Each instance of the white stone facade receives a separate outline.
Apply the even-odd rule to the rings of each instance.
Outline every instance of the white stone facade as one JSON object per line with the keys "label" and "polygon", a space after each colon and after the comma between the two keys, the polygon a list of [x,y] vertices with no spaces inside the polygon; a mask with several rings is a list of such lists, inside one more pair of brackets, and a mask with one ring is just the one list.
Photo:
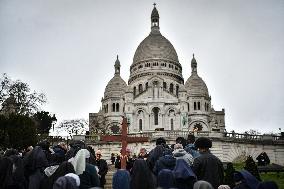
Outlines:
{"label": "white stone facade", "polygon": [[[216,111],[212,108],[211,101],[207,87],[205,83],[197,72],[197,62],[193,55],[191,63],[192,72],[185,84],[182,73],[182,67],[178,60],[178,56],[172,44],[160,32],[159,15],[155,6],[151,15],[151,32],[139,45],[135,53],[132,64],[130,68],[130,76],[127,84],[120,76],[120,63],[117,56],[115,64],[115,75],[107,84],[102,102],[102,110],[97,114],[90,113],[90,120],[94,119],[98,114],[105,117],[113,123],[119,125],[123,115],[127,117],[129,125],[129,133],[144,132],[152,132],[156,130],[166,130],[185,131],[192,130],[196,128],[203,131],[224,131],[225,127],[224,110],[220,111]],[[90,128],[92,128],[92,122],[90,121]]]}

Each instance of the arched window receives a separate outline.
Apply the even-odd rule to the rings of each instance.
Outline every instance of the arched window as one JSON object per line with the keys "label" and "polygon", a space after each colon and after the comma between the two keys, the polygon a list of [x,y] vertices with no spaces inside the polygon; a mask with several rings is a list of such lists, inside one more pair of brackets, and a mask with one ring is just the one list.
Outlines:
{"label": "arched window", "polygon": [[139,94],[140,94],[143,90],[142,84],[139,84],[138,88]]}
{"label": "arched window", "polygon": [[174,129],[173,119],[170,120],[171,130],[175,130]]}
{"label": "arched window", "polygon": [[194,102],[194,110],[196,110],[196,102]]}
{"label": "arched window", "polygon": [[179,92],[179,87],[180,86],[176,85],[176,96],[178,96]]}
{"label": "arched window", "polygon": [[147,90],[148,88],[148,82],[146,82],[145,87]]}
{"label": "arched window", "polygon": [[112,106],[112,112],[115,112],[115,103],[113,103]]}
{"label": "arched window", "polygon": [[190,107],[189,103],[187,103],[188,111],[189,112],[190,111]]}
{"label": "arched window", "polygon": [[117,103],[116,106],[116,112],[119,112],[119,103]]}
{"label": "arched window", "polygon": [[106,113],[108,113],[108,103],[106,106]]}
{"label": "arched window", "polygon": [[196,103],[198,104],[198,110],[200,110],[200,102]]}
{"label": "arched window", "polygon": [[139,131],[142,131],[142,119],[139,119]]}
{"label": "arched window", "polygon": [[153,107],[154,119],[154,125],[158,125],[158,120],[159,112],[159,108],[155,107],[154,109]]}
{"label": "arched window", "polygon": [[165,82],[163,82],[163,88],[166,89],[167,89],[167,83]]}
{"label": "arched window", "polygon": [[170,93],[173,93],[173,84],[171,82],[170,86],[169,91],[170,89]]}
{"label": "arched window", "polygon": [[133,95],[136,96],[136,87],[134,87],[133,90]]}

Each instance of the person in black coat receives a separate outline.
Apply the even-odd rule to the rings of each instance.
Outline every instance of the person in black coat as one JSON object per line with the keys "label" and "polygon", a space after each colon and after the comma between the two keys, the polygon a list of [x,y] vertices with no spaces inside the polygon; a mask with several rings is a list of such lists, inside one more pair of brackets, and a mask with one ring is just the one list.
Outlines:
{"label": "person in black coat", "polygon": [[161,156],[155,164],[153,171],[153,173],[157,176],[162,169],[166,169],[173,170],[175,168],[176,164],[176,159],[173,155],[170,149],[166,150],[165,150],[162,157]]}
{"label": "person in black coat", "polygon": [[223,183],[224,174],[223,165],[219,158],[218,158],[214,155],[210,153],[209,148],[213,147],[212,146],[212,142],[209,138],[201,137],[196,140],[195,145],[198,149],[200,153],[200,156],[195,158],[192,166],[193,170],[196,175],[198,180],[203,180],[208,182],[216,189]]}
{"label": "person in black coat", "polygon": [[100,185],[103,189],[104,187],[104,186],[106,182],[105,175],[107,174],[108,170],[108,166],[106,160],[102,159],[101,158],[102,155],[100,150],[97,150],[96,153],[96,164],[99,170],[98,175],[99,173],[100,181]]}

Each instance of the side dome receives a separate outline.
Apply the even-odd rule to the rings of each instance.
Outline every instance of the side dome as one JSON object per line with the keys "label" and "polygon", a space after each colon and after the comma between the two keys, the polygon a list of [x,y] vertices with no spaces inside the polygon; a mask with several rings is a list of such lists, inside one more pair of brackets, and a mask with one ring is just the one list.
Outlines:
{"label": "side dome", "polygon": [[179,62],[177,53],[170,41],[163,36],[162,36],[160,32],[151,32],[139,45],[136,50],[133,60],[133,64],[143,61],[151,59],[160,59],[169,60],[175,62]]}
{"label": "side dome", "polygon": [[120,75],[115,75],[108,83],[105,89],[104,96],[104,98],[115,97],[123,97],[124,93],[125,94],[127,86],[126,82],[122,79]]}
{"label": "side dome", "polygon": [[202,96],[209,97],[208,89],[205,83],[201,77],[200,77],[196,74],[192,74],[188,79],[185,84],[185,88],[187,89],[187,92],[189,96]]}
{"label": "side dome", "polygon": [[127,87],[127,85],[125,81],[121,78],[120,73],[120,62],[117,55],[117,58],[115,62],[114,69],[115,67],[115,74],[113,78],[109,81],[105,89],[104,96],[104,98],[117,97],[123,97],[124,93],[125,94]]}
{"label": "side dome", "polygon": [[197,63],[193,53],[193,57],[191,61],[192,74],[191,75],[188,79],[185,84],[185,87],[189,96],[200,96],[209,97],[209,94],[207,86],[201,77],[198,76],[197,71]]}

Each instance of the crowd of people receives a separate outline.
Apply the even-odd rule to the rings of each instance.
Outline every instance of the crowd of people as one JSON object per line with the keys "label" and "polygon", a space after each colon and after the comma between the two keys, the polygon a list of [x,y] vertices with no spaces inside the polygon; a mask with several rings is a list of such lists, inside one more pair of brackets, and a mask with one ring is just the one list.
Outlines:
{"label": "crowd of people", "polygon": [[[112,189],[219,189],[278,189],[276,182],[260,182],[248,170],[235,171],[230,175],[234,183],[225,178],[223,164],[220,159],[211,153],[212,141],[204,137],[200,137],[195,141],[194,135],[189,135],[186,139],[180,136],[176,140],[176,144],[168,145],[164,138],[160,138],[156,140],[156,147],[148,153],[145,148],[141,148],[138,156],[132,156],[130,148],[126,150],[126,169],[121,169],[121,160],[120,156],[111,155],[111,162],[117,169],[112,178]],[[107,161],[102,158],[102,152],[85,145],[83,141],[75,141],[69,144],[69,146],[62,142],[55,146],[51,147],[48,141],[39,142],[35,147],[30,146],[25,151],[21,152],[14,149],[7,149],[0,158],[0,189],[71,189],[104,188],[106,181],[105,177],[108,171]]]}

